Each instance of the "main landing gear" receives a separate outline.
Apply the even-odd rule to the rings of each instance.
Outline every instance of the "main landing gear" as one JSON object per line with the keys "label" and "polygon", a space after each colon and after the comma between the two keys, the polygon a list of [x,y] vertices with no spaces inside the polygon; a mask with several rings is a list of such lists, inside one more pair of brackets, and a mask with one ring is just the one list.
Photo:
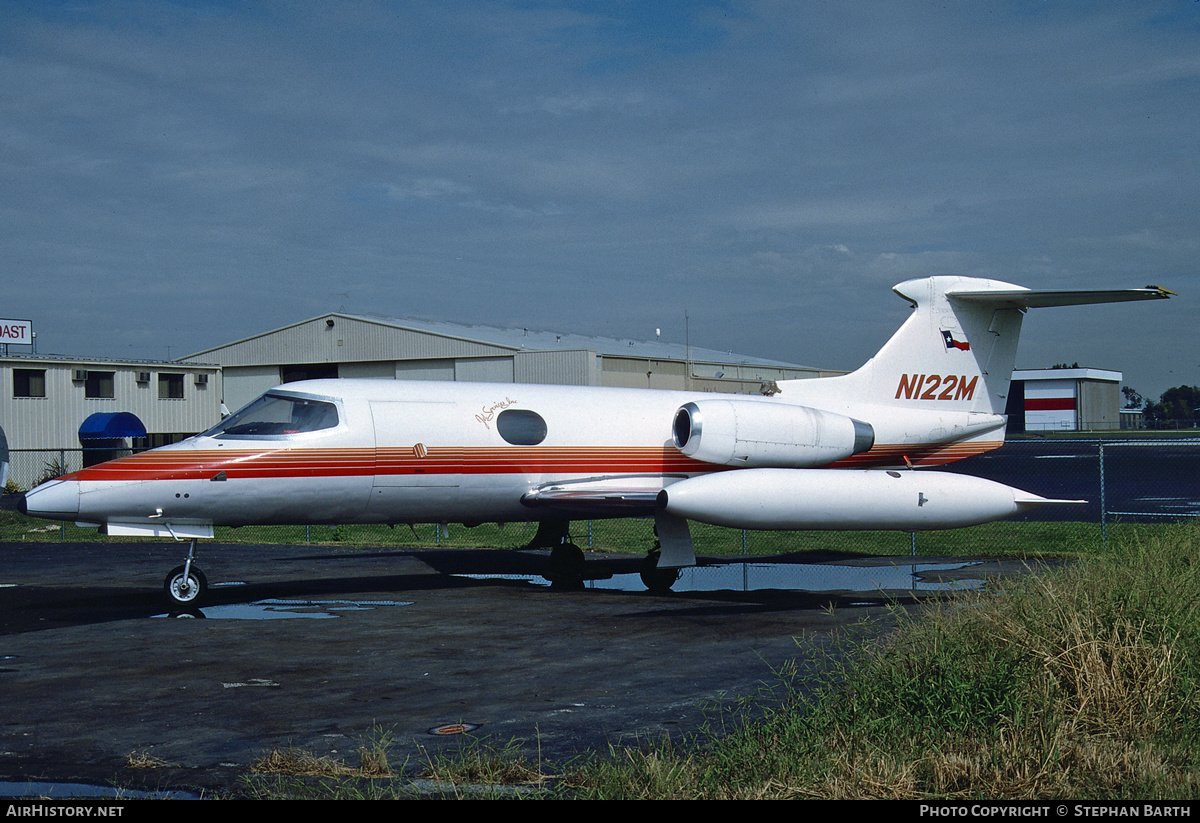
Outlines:
{"label": "main landing gear", "polygon": [[583,582],[586,568],[585,558],[582,550],[570,541],[569,520],[540,520],[535,536],[522,548],[526,550],[547,548],[551,550],[548,566],[543,576],[550,581],[552,589],[577,590],[584,588]]}
{"label": "main landing gear", "polygon": [[659,568],[658,564],[661,556],[661,552],[656,540],[656,546],[646,555],[641,564],[639,571],[642,582],[650,592],[657,594],[663,594],[670,591],[675,582],[680,578],[681,568]]}
{"label": "main landing gear", "polygon": [[551,587],[555,589],[580,590],[584,588],[584,578],[586,567],[586,563],[583,551],[575,544],[568,542],[563,542],[553,547],[550,556],[550,568],[547,576],[551,583]]}
{"label": "main landing gear", "polygon": [[196,540],[193,539],[190,544],[187,557],[184,564],[172,569],[165,579],[164,590],[169,601],[175,606],[190,607],[197,605],[207,591],[208,584],[205,575],[194,562],[195,556]]}
{"label": "main landing gear", "polygon": [[[525,548],[551,548],[548,567],[544,575],[551,582],[552,589],[574,591],[583,590],[586,573],[586,564],[583,551],[575,544],[570,541],[569,521],[542,521],[535,536]],[[669,592],[682,573],[679,567],[659,568],[662,552],[657,525],[655,531],[656,539],[652,548],[640,564],[639,573],[642,582],[650,592],[658,594]],[[687,551],[691,552],[690,538],[685,533]]]}

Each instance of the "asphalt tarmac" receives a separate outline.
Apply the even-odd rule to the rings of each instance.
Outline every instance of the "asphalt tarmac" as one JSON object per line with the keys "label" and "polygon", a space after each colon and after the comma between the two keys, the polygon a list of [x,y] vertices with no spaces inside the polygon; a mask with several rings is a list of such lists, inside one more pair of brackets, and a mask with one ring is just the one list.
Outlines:
{"label": "asphalt tarmac", "polygon": [[1100,522],[1102,503],[1110,522],[1117,519],[1135,522],[1155,522],[1200,516],[1200,440],[1172,438],[1150,442],[1139,439],[1108,440],[1102,446],[1098,440],[1052,439],[1033,438],[1008,441],[1002,448],[950,464],[942,470],[987,478],[1050,498],[1087,500],[1083,506],[1047,506],[1010,519],[1020,521],[1073,521]]}
{"label": "asphalt tarmac", "polygon": [[[910,558],[848,558],[807,553],[752,560],[794,568],[797,582],[655,595],[635,588],[558,591],[537,583],[545,552],[450,549],[406,550],[230,545],[201,546],[200,562],[212,586],[204,614],[172,619],[161,591],[163,577],[186,553],[183,545],[2,543],[0,555],[0,781],[40,781],[228,795],[253,762],[275,748],[294,747],[356,765],[358,748],[382,733],[392,738],[391,763],[414,775],[434,752],[475,741],[516,742],[529,757],[557,767],[610,746],[684,737],[715,724],[745,696],[762,706],[779,700],[780,671],[812,650],[830,649],[834,635],[871,617],[885,630],[888,597],[910,605],[926,595],[900,587],[890,592],[830,588],[818,569],[903,565],[900,579],[911,581]],[[988,562],[955,572],[951,558],[926,558],[943,570],[916,574],[926,580],[1023,572],[1021,564]],[[589,574],[611,583],[636,574],[638,558],[589,555]],[[803,663],[798,683],[816,685],[823,673]],[[470,734],[434,734],[438,726],[474,726]],[[158,763],[153,768],[131,768],[137,759]],[[465,575],[529,575],[527,579]]]}

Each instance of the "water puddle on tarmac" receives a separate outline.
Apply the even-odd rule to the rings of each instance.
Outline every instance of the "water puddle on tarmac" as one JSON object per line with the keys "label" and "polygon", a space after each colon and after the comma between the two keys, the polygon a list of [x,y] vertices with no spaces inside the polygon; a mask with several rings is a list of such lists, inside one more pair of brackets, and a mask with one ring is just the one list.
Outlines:
{"label": "water puddle on tarmac", "polygon": [[[882,590],[929,592],[976,590],[983,587],[984,580],[960,573],[975,563],[896,563],[884,565],[732,563],[707,565],[683,569],[672,588],[673,592],[698,592],[776,590],[877,592]],[[397,606],[411,605],[413,601],[356,600],[268,599],[247,603],[209,606],[152,615],[161,618],[194,618],[248,620],[329,619],[350,612]],[[585,588],[634,592],[645,591],[646,587],[636,572],[585,580]],[[456,575],[475,580],[515,580],[543,587],[551,586],[549,579],[538,575],[490,574]],[[941,579],[942,572],[957,572],[952,580]]]}
{"label": "water puddle on tarmac", "polygon": [[[39,799],[80,798],[110,798],[122,800],[141,799],[175,800],[200,799],[200,795],[191,792],[177,791],[157,791],[151,792],[75,783],[29,782],[0,782],[0,796],[10,799],[21,798]],[[48,816],[55,812],[63,812],[64,807],[55,807],[51,809],[44,809],[36,816]],[[93,810],[90,808],[80,808],[70,810],[76,816],[86,816],[84,812]],[[13,812],[14,807],[10,805],[8,815],[19,814],[20,808]]]}
{"label": "water puddle on tarmac", "polygon": [[[893,590],[931,592],[976,590],[982,588],[985,580],[957,574],[953,580],[941,580],[938,573],[965,569],[978,564],[961,562],[940,564],[895,562],[887,565],[867,566],[832,564],[794,564],[738,563],[708,565],[682,569],[679,578],[671,588],[676,592],[740,591],[770,590],[875,592],[881,590]],[[646,587],[637,572],[584,581],[586,588],[625,591],[644,591]],[[535,585],[549,586],[550,582],[543,577],[531,575],[462,575],[474,579],[498,579],[523,580]]]}
{"label": "water puddle on tarmac", "polygon": [[302,619],[325,619],[339,617],[340,613],[369,610],[384,607],[411,605],[413,601],[304,600],[269,599],[249,603],[220,605],[153,615],[153,617],[255,620]]}

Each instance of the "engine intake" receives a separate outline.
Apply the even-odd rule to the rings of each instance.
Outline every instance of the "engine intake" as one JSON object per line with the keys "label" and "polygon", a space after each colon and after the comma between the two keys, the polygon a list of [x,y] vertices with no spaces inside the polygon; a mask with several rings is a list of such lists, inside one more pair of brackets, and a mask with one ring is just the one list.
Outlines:
{"label": "engine intake", "polygon": [[709,463],[728,466],[774,468],[807,468],[827,465],[870,449],[874,443],[874,430],[869,424],[849,417],[806,407],[765,400],[705,400],[683,404],[676,412],[672,427],[674,444],[685,455]]}

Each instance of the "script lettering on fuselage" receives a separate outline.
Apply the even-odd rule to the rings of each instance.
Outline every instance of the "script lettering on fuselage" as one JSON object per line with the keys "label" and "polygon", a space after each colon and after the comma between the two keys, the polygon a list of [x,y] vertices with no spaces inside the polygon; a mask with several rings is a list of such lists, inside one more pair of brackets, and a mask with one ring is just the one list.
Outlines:
{"label": "script lettering on fuselage", "polygon": [[495,416],[497,412],[509,406],[513,405],[517,402],[507,397],[505,399],[489,406],[484,406],[481,413],[474,416],[480,422],[484,424],[485,428],[490,428],[490,422]]}
{"label": "script lettering on fuselage", "polygon": [[894,399],[927,400],[972,400],[979,378],[978,374],[969,378],[964,375],[910,374],[901,374]]}

